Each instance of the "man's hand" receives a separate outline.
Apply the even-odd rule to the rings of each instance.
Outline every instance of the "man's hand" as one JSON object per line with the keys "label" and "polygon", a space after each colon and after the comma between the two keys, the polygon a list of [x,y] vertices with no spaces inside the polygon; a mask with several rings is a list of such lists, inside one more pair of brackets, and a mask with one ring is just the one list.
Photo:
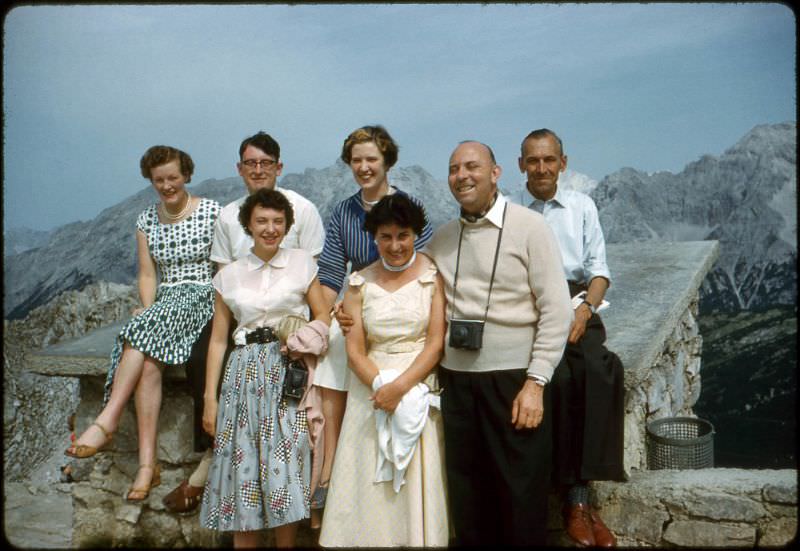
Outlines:
{"label": "man's hand", "polygon": [[335,304],[333,310],[333,314],[339,324],[341,331],[343,335],[347,335],[354,322],[351,316],[344,312],[341,302]]}
{"label": "man's hand", "polygon": [[512,404],[512,413],[511,422],[517,430],[526,429],[530,429],[538,427],[542,421],[544,412],[543,401],[543,394],[544,388],[528,378],[522,388],[515,398]]}
{"label": "man's hand", "polygon": [[574,319],[570,329],[568,340],[568,344],[576,344],[582,337],[585,333],[587,324],[592,315],[591,312],[586,304],[581,304],[574,312]]}

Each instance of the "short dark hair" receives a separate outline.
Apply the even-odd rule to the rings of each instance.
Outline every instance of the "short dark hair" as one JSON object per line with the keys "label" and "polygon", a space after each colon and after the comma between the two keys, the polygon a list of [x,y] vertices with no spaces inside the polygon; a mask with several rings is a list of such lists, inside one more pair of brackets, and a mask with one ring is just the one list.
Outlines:
{"label": "short dark hair", "polygon": [[284,213],[286,222],[286,226],[285,230],[287,234],[294,222],[294,214],[292,206],[287,197],[282,193],[273,189],[261,188],[247,197],[239,210],[239,221],[247,235],[253,236],[248,227],[253,211],[256,206],[272,209]]}
{"label": "short dark hair", "polygon": [[248,146],[252,146],[264,152],[265,154],[273,156],[276,161],[280,161],[280,147],[277,141],[272,136],[262,131],[260,131],[254,135],[244,139],[240,145],[239,152],[239,158],[242,159],[244,151]]}
{"label": "short dark hair", "polygon": [[144,178],[148,179],[152,179],[151,172],[153,168],[178,160],[180,172],[184,176],[186,183],[190,183],[194,168],[194,162],[188,154],[174,147],[162,145],[156,145],[151,147],[145,152],[140,161],[140,169]]}
{"label": "short dark hair", "polygon": [[395,224],[402,228],[411,228],[417,236],[421,235],[426,225],[426,218],[423,208],[411,201],[405,194],[395,193],[383,197],[365,216],[364,229],[374,236],[381,225]]}
{"label": "short dark hair", "polygon": [[533,131],[528,134],[522,142],[520,147],[522,152],[525,142],[530,139],[540,139],[548,137],[552,137],[558,143],[561,155],[564,156],[564,150],[563,143],[559,136],[554,132],[546,128],[542,128]]}
{"label": "short dark hair", "polygon": [[372,126],[364,126],[352,132],[345,140],[342,149],[341,158],[346,164],[350,164],[353,145],[364,143],[372,142],[376,144],[383,157],[385,167],[388,169],[395,165],[398,159],[398,155],[399,147],[385,128],[379,125]]}

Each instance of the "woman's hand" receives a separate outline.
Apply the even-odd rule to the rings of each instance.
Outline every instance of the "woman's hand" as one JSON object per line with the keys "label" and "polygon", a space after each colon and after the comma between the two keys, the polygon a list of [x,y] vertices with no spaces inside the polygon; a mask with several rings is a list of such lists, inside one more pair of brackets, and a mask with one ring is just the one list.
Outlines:
{"label": "woman's hand", "polygon": [[408,391],[395,380],[389,383],[382,385],[370,398],[373,402],[373,409],[381,409],[389,413],[393,413],[404,395]]}
{"label": "woman's hand", "polygon": [[340,329],[343,335],[347,335],[354,323],[353,317],[349,315],[344,311],[342,301],[334,305],[333,311],[333,315],[336,319],[340,327]]}
{"label": "woman's hand", "polygon": [[216,399],[206,399],[204,402],[204,406],[202,422],[203,428],[211,437],[215,437],[217,412],[218,408],[218,403]]}
{"label": "woman's hand", "polygon": [[146,308],[142,307],[137,307],[139,308],[134,308],[131,313],[132,317],[135,317],[142,313]]}

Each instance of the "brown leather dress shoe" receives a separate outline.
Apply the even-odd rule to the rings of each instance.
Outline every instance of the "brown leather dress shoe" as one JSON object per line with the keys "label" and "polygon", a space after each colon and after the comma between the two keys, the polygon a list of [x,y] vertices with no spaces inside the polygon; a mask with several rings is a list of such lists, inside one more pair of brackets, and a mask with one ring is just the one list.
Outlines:
{"label": "brown leather dress shoe", "polygon": [[592,525],[592,521],[589,512],[589,507],[585,504],[567,505],[564,510],[564,526],[565,530],[572,540],[582,546],[595,546],[595,541]]}
{"label": "brown leather dress shoe", "polygon": [[612,532],[609,530],[600,517],[598,512],[592,508],[590,508],[589,514],[592,525],[592,529],[595,542],[595,545],[601,547],[616,547],[616,540]]}

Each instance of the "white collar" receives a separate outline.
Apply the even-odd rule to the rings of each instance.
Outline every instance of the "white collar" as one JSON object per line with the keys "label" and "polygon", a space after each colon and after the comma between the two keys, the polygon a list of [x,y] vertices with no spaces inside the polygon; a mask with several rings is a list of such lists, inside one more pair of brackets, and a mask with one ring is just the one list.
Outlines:
{"label": "white collar", "polygon": [[462,223],[471,224],[477,224],[484,220],[487,220],[497,227],[502,229],[503,225],[503,216],[504,208],[508,201],[498,189],[496,199],[493,205],[485,215],[472,222],[468,220],[462,215],[460,219]]}
{"label": "white collar", "polygon": [[247,267],[249,271],[254,271],[262,268],[268,264],[270,266],[276,268],[285,268],[288,264],[288,255],[284,249],[280,248],[274,256],[267,262],[265,262],[253,252],[253,247],[246,257],[247,261]]}
{"label": "white collar", "polygon": [[523,186],[521,195],[523,196],[522,204],[527,204],[527,206],[531,206],[538,202],[539,203],[544,203],[553,202],[561,206],[565,206],[565,199],[562,187],[557,184],[556,191],[553,197],[545,201],[537,198],[533,195],[527,187],[527,182]]}

